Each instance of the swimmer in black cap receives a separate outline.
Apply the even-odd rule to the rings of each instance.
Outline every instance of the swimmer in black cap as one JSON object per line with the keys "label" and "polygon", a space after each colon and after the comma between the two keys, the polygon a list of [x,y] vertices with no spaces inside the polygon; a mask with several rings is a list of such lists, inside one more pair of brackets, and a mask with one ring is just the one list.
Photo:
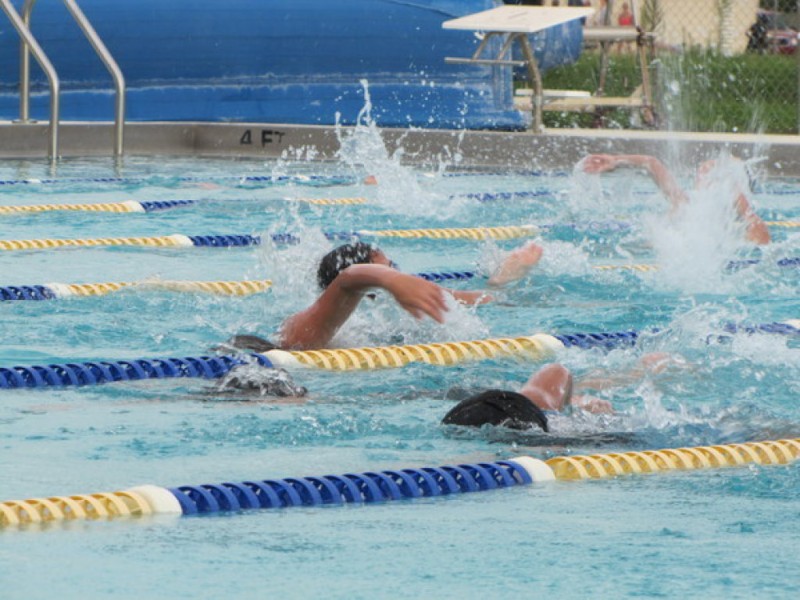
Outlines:
{"label": "swimmer in black cap", "polygon": [[[493,300],[492,296],[483,291],[448,290],[422,278],[400,272],[383,252],[371,245],[360,242],[341,246],[328,253],[320,262],[317,277],[322,293],[310,307],[286,319],[281,327],[280,349],[307,350],[325,347],[343,324],[347,321],[369,289],[380,288],[387,290],[401,307],[418,319],[427,316],[442,324],[447,310],[445,294],[449,292],[457,301],[469,304],[481,304]],[[498,287],[524,277],[541,258],[542,249],[532,241],[511,252],[489,280],[489,286]],[[241,349],[264,351],[253,345],[257,340],[259,348],[273,349],[274,345],[254,336],[235,336],[228,343]]]}
{"label": "swimmer in black cap", "polygon": [[573,377],[570,371],[561,364],[554,363],[544,367],[533,374],[519,392],[495,389],[485,391],[464,400],[448,412],[442,420],[442,424],[475,427],[486,425],[495,425],[520,430],[538,427],[545,432],[549,432],[548,421],[545,411],[561,411],[570,406],[576,407],[595,413],[612,413],[612,407],[609,402],[598,398],[573,395]]}

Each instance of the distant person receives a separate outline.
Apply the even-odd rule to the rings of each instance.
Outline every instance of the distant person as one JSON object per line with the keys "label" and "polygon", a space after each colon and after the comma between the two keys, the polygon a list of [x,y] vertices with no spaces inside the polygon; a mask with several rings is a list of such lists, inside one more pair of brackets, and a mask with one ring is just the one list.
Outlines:
{"label": "distant person", "polygon": [[[690,201],[690,195],[681,188],[674,176],[659,159],[649,155],[623,155],[596,154],[585,157],[580,164],[580,168],[587,173],[596,174],[613,171],[619,168],[641,168],[649,175],[671,203],[671,209],[673,214]],[[734,197],[730,199],[739,220],[745,224],[745,236],[747,240],[760,245],[768,244],[772,239],[765,223],[754,211],[746,196],[745,190],[739,189]],[[708,160],[700,164],[697,169],[694,186],[695,190],[705,188],[709,183],[708,175],[718,162],[714,160]]]}
{"label": "distant person", "polygon": [[[625,27],[629,28],[634,26],[634,18],[628,3],[623,3],[621,11],[618,17],[617,22],[620,27]],[[618,44],[618,52],[628,52],[632,50],[632,46],[631,42],[620,41]]]}
{"label": "distant person", "polygon": [[[381,289],[388,291],[399,305],[417,319],[428,317],[443,324],[447,306],[445,295],[449,294],[460,302],[473,305],[492,301],[493,297],[485,291],[449,290],[422,278],[399,271],[386,255],[377,248],[365,243],[359,242],[343,245],[330,252],[320,261],[317,277],[322,293],[310,307],[286,319],[280,329],[280,338],[278,346],[257,336],[243,335],[235,336],[228,343],[237,348],[262,352],[272,349],[307,350],[326,347],[341,327],[347,321],[370,290]],[[490,287],[500,287],[526,276],[541,258],[542,248],[530,241],[512,252],[487,280]]]}
{"label": "distant person", "polygon": [[634,23],[633,19],[633,15],[628,4],[629,3],[623,3],[621,11],[618,17],[618,25],[622,27],[632,27]]}
{"label": "distant person", "polygon": [[607,0],[598,0],[597,8],[587,21],[587,27],[605,27],[608,23],[608,13]]}
{"label": "distant person", "polygon": [[747,52],[765,53],[768,48],[768,39],[769,21],[768,16],[764,13],[758,13],[756,21],[750,28],[747,34],[748,37]]}

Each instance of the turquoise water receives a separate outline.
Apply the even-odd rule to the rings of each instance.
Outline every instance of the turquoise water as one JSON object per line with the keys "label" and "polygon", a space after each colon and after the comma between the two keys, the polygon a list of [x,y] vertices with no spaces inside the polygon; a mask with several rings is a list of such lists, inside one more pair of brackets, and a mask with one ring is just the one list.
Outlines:
{"label": "turquoise water", "polygon": [[[479,387],[517,388],[538,364],[512,359],[356,373],[295,371],[295,380],[311,390],[303,403],[225,395],[200,379],[123,383],[81,388],[5,390],[0,407],[0,500],[109,491],[146,483],[172,486],[485,461],[524,455],[539,457],[800,437],[798,337],[724,333],[728,322],[755,324],[800,318],[800,269],[776,266],[780,258],[800,256],[800,245],[793,228],[772,228],[775,244],[760,251],[747,247],[710,202],[699,220],[670,221],[665,202],[645,178],[631,173],[592,178],[564,173],[548,174],[413,170],[370,150],[368,138],[336,164],[131,158],[117,171],[106,160],[64,162],[56,183],[2,186],[1,204],[193,199],[195,206],[145,215],[58,212],[0,217],[3,239],[293,232],[302,240],[297,245],[223,249],[84,248],[0,253],[1,285],[135,281],[149,278],[206,280],[273,279],[272,291],[243,298],[131,290],[96,298],[3,303],[1,366],[134,358],[201,355],[236,332],[273,336],[284,317],[314,300],[314,261],[332,246],[322,231],[492,225],[549,224],[537,238],[546,251],[533,275],[501,292],[495,303],[473,309],[453,306],[444,325],[415,321],[382,296],[363,305],[335,342],[340,345],[413,343],[533,334],[637,330],[646,332],[638,347],[610,352],[569,350],[557,357],[581,378],[612,380],[591,392],[615,403],[615,415],[554,416],[551,435],[488,429],[468,432],[444,429],[438,422],[462,394]],[[3,598],[190,596],[235,595],[255,599],[270,594],[364,597],[593,596],[786,597],[797,594],[800,468],[793,465],[675,473],[587,482],[566,482],[435,499],[339,508],[304,508],[175,519],[166,517],[62,524],[1,533],[0,586]],[[492,242],[383,239],[378,243],[406,272],[472,270],[486,272],[522,240]],[[767,220],[800,220],[800,186],[794,181],[764,179],[753,198],[759,213]],[[238,176],[286,174],[347,175],[354,183],[336,186],[239,181]],[[49,177],[40,164],[0,164],[1,180]],[[636,375],[643,355],[665,351],[678,359],[663,372]],[[291,199],[366,196],[368,205],[310,206]],[[538,194],[483,203],[465,194],[522,191]],[[659,264],[659,272],[598,270],[599,265]],[[761,262],[731,272],[726,262],[746,258]],[[379,175],[379,187],[357,183],[367,172]],[[118,176],[126,181],[101,183],[74,179]],[[480,279],[452,286],[480,289]]]}

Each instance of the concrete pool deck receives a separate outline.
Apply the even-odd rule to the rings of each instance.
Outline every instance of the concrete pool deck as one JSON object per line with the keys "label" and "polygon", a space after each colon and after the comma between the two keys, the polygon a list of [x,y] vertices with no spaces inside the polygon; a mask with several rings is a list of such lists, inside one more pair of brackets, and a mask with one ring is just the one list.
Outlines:
{"label": "concrete pool deck", "polygon": [[[587,153],[604,152],[653,154],[686,164],[692,164],[723,149],[743,158],[758,156],[767,158],[761,165],[772,176],[800,176],[800,136],[595,129],[548,129],[544,133],[386,128],[380,131],[390,154],[402,145],[404,163],[420,165],[438,165],[441,161],[463,168],[563,169]],[[334,160],[339,147],[336,127],[264,123],[132,122],[125,125],[125,154],[130,156],[155,155],[222,157]],[[59,128],[59,153],[62,158],[112,156],[113,144],[113,122],[63,122]],[[24,124],[2,121],[0,125],[0,157],[7,159],[47,159],[48,127],[47,122]],[[353,128],[343,127],[340,131],[346,134]]]}

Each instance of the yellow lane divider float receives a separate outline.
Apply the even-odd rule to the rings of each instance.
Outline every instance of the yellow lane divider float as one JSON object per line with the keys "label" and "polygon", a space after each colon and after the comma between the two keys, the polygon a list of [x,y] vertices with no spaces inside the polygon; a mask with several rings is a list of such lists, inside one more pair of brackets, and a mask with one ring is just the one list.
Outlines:
{"label": "yellow lane divider float", "polygon": [[262,292],[267,290],[273,285],[271,280],[212,281],[154,280],[136,282],[115,282],[76,284],[48,284],[47,286],[55,292],[57,297],[78,296],[99,296],[118,291],[124,288],[163,290],[182,292],[202,292],[222,295],[237,296],[244,296]]}
{"label": "yellow lane divider float", "polygon": [[659,270],[658,265],[646,264],[633,264],[629,265],[602,265],[592,266],[593,269],[602,271],[619,270],[623,270],[643,272],[654,272]]}
{"label": "yellow lane divider float", "polygon": [[26,205],[0,206],[0,214],[33,213],[52,211],[78,211],[101,212],[126,213],[141,213],[146,211],[139,202],[131,201],[124,202],[100,203],[64,204],[48,204]]}
{"label": "yellow lane divider float", "polygon": [[137,201],[130,200],[121,202],[93,203],[85,203],[67,204],[69,203],[24,205],[0,206],[0,215],[16,214],[37,213],[52,211],[74,211],[97,212],[126,213],[146,213],[188,206],[195,204],[194,200],[169,200]]}
{"label": "yellow lane divider float", "polygon": [[270,350],[263,354],[276,366],[302,366],[333,370],[352,370],[401,367],[414,362],[445,366],[451,365],[470,360],[481,360],[501,356],[524,356],[537,359],[551,356],[557,350],[564,348],[564,344],[556,338],[547,334],[537,334],[530,336],[426,344],[301,351]]}
{"label": "yellow lane divider float", "polygon": [[794,228],[800,227],[800,221],[765,221],[766,225],[775,227]]}
{"label": "yellow lane divider float", "polygon": [[715,468],[753,464],[767,465],[786,464],[795,461],[800,454],[800,439],[786,439],[777,441],[751,442],[746,443],[648,451],[557,457],[545,461],[552,471],[554,479],[588,479],[605,478],[623,475],[685,469]]}
{"label": "yellow lane divider float", "polygon": [[357,230],[358,235],[381,237],[414,238],[453,239],[510,239],[533,236],[540,232],[540,228],[534,225],[522,225],[520,226],[508,226],[465,228],[417,229],[395,230]]}
{"label": "yellow lane divider float", "polygon": [[21,240],[0,240],[0,250],[11,250],[46,249],[69,247],[131,246],[166,247],[191,247],[195,245],[185,235],[175,234],[166,236],[98,238],[90,239],[43,239]]}
{"label": "yellow lane divider float", "polygon": [[[173,234],[168,236],[70,239],[0,240],[0,250],[50,249],[68,247],[135,246],[164,247],[224,247],[261,245],[261,237],[247,234],[189,236],[182,234]],[[467,228],[417,229],[399,230],[359,230],[346,234],[350,236],[449,239],[511,239],[535,235],[539,230],[536,226],[530,225],[506,226]],[[293,234],[277,233],[271,235],[272,240],[276,242],[288,243],[298,240]],[[339,239],[342,233],[330,233],[329,236]]]}
{"label": "yellow lane divider float", "polygon": [[367,198],[363,197],[324,198],[294,198],[286,197],[285,199],[288,201],[298,202],[315,205],[331,206],[336,205],[357,205],[364,204],[368,202]]}

